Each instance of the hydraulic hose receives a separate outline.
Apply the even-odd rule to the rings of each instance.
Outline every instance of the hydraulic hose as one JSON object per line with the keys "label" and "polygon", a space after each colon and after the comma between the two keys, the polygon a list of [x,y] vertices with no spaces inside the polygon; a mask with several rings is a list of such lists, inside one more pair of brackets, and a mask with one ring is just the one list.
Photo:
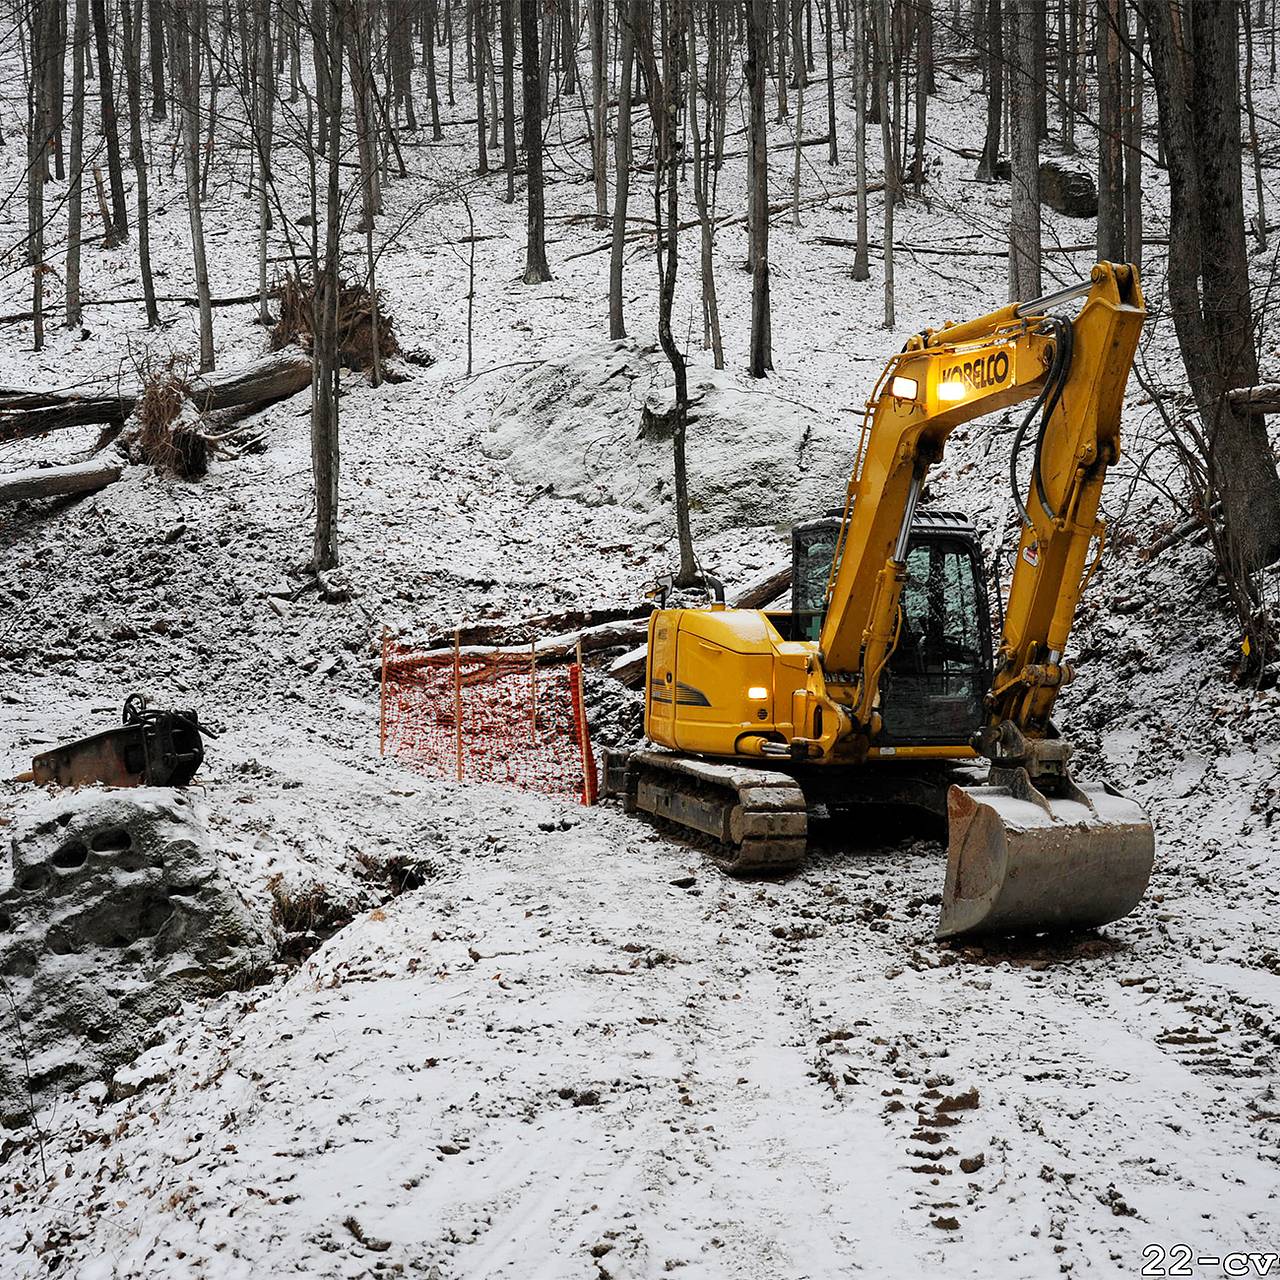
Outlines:
{"label": "hydraulic hose", "polygon": [[1031,525],[1031,519],[1020,492],[1017,475],[1017,461],[1026,435],[1036,417],[1040,415],[1033,457],[1033,478],[1038,499],[1046,513],[1053,519],[1057,516],[1048,499],[1041,472],[1041,454],[1049,420],[1060,401],[1072,360],[1074,332],[1070,322],[1060,317],[1049,317],[1043,328],[1052,333],[1054,339],[1050,367],[1044,385],[1016,431],[1010,453],[1010,486],[1016,508],[1024,525]]}

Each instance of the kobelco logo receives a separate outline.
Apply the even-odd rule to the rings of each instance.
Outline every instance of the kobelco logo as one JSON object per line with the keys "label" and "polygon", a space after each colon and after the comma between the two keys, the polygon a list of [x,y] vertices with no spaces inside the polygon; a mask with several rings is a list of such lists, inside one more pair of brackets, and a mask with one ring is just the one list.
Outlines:
{"label": "kobelco logo", "polygon": [[978,357],[950,367],[943,371],[942,380],[965,383],[977,391],[1001,386],[1008,381],[1010,370],[1010,359],[1007,350],[1000,350],[983,357]]}

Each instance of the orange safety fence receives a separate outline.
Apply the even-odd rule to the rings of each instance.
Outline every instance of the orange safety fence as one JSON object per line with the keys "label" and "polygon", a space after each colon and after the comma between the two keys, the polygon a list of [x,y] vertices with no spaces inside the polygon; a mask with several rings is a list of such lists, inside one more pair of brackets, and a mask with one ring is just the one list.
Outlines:
{"label": "orange safety fence", "polygon": [[423,652],[394,643],[383,635],[380,749],[426,774],[466,781],[492,782],[596,803],[597,778],[583,703],[580,662],[535,655],[534,651],[454,649]]}

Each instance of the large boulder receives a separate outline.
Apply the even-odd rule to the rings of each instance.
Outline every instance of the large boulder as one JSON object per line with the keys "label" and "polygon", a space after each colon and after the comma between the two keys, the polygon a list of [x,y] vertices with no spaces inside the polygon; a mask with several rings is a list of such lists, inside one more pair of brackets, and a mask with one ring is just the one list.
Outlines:
{"label": "large boulder", "polygon": [[1042,202],[1064,215],[1080,218],[1096,217],[1098,210],[1098,194],[1093,175],[1079,164],[1064,158],[1050,158],[1040,161],[1040,192]]}
{"label": "large boulder", "polygon": [[210,844],[201,807],[185,792],[159,788],[97,789],[41,797],[15,815],[10,855],[0,866],[0,1124],[19,1125],[30,1115],[29,1089],[39,1104],[57,1091],[108,1075],[145,1048],[158,1020],[177,1010],[182,1001],[250,980],[270,962],[275,950],[270,920],[251,910],[220,870]]}
{"label": "large boulder", "polygon": [[[624,340],[584,345],[547,360],[521,379],[496,408],[481,447],[523,481],[594,505],[617,504],[648,513],[669,526],[673,479],[671,431],[672,375],[665,357],[655,348]],[[696,530],[709,533],[731,527],[788,525],[842,501],[857,438],[848,418],[840,425],[763,387],[746,390],[727,372],[692,365],[689,370],[690,418],[686,438],[691,512]]]}

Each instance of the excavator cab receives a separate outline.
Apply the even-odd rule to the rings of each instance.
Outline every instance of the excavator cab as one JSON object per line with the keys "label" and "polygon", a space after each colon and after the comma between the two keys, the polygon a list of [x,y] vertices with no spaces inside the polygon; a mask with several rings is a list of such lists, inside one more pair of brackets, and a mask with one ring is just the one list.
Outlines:
{"label": "excavator cab", "polygon": [[[918,511],[912,525],[901,604],[902,626],[881,684],[881,711],[884,727],[876,743],[883,746],[967,746],[983,719],[983,698],[991,682],[992,634],[980,543],[974,525],[961,514],[941,511]],[[792,533],[792,599],[787,638],[817,640],[823,622],[828,581],[842,522],[840,516],[827,516],[797,524]]]}

